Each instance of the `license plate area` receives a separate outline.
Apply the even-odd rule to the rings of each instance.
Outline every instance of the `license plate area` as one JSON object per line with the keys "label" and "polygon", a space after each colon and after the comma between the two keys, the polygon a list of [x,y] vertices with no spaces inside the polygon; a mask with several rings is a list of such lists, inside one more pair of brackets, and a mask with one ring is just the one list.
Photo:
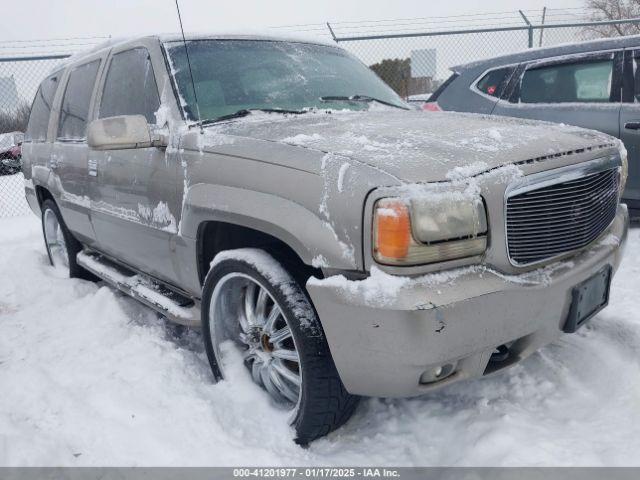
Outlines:
{"label": "license plate area", "polygon": [[608,265],[593,276],[577,285],[572,289],[572,301],[568,317],[562,330],[567,333],[573,333],[604,308],[608,305],[612,272],[612,268]]}

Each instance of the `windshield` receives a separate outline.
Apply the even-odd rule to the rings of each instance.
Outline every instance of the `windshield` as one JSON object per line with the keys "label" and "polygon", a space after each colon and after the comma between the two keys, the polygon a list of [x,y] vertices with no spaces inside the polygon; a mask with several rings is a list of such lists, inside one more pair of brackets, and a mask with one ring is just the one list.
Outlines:
{"label": "windshield", "polygon": [[[402,108],[408,108],[397,94],[383,82],[366,66],[342,49],[329,46],[279,41],[241,40],[194,40],[186,42],[202,120],[211,120],[243,110],[260,109],[279,109],[291,111],[301,111],[314,108],[329,109],[329,108],[358,110],[367,109],[373,99]],[[179,93],[182,97],[187,118],[193,120],[197,119],[192,85],[188,70],[184,44],[177,41],[165,44]],[[370,102],[345,99],[354,96]]]}

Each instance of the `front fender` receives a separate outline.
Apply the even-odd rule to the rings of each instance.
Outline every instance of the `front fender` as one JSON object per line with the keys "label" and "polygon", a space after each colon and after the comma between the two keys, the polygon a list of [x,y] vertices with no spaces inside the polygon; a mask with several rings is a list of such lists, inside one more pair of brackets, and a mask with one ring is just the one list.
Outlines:
{"label": "front fender", "polygon": [[282,241],[291,247],[306,264],[323,267],[351,270],[359,268],[352,247],[340,239],[330,224],[316,214],[299,204],[276,195],[228,186],[204,184],[196,184],[188,188],[184,201],[180,226],[180,233],[195,240],[200,223],[208,221],[218,221],[232,223],[264,232]]}

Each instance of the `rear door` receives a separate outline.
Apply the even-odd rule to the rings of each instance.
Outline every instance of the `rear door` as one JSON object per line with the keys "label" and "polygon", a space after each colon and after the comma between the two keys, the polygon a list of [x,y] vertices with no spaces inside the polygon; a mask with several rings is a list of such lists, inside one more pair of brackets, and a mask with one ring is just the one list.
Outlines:
{"label": "rear door", "polygon": [[87,125],[93,105],[96,80],[99,76],[102,59],[98,56],[72,68],[67,77],[56,129],[56,137],[50,159],[50,166],[59,190],[58,204],[64,219],[68,226],[82,242],[92,244],[95,238],[90,219],[90,202],[89,195],[91,179],[88,169],[88,147],[86,139]]}
{"label": "rear door", "polygon": [[[144,148],[98,151],[90,151],[90,164],[97,179],[96,188],[92,195],[92,219],[100,249],[133,267],[170,282],[176,280],[170,246],[171,239],[177,232],[177,219],[182,204],[177,199],[177,163],[166,157],[165,149],[151,147]],[[151,126],[156,123],[155,113],[161,106],[155,71],[163,72],[163,65],[154,68],[149,50],[145,44],[133,44],[113,50],[109,59],[97,107],[97,119],[123,115],[143,115]]]}
{"label": "rear door", "polygon": [[628,205],[635,210],[640,209],[640,67],[640,49],[630,49],[625,51],[623,99],[620,115],[620,126],[621,138],[624,143],[628,153],[629,175],[623,198]]}
{"label": "rear door", "polygon": [[503,98],[497,103],[493,114],[542,120],[594,129],[619,137],[619,119],[621,99],[622,63],[622,51],[609,51],[569,56],[524,64],[519,70],[519,74],[510,85]]}
{"label": "rear door", "polygon": [[33,180],[46,185],[50,157],[52,148],[52,135],[49,133],[54,102],[62,76],[62,71],[53,74],[43,80],[37,91],[31,106],[30,115],[22,147],[23,172],[28,184],[31,185],[27,193],[31,195],[30,203],[34,197]]}

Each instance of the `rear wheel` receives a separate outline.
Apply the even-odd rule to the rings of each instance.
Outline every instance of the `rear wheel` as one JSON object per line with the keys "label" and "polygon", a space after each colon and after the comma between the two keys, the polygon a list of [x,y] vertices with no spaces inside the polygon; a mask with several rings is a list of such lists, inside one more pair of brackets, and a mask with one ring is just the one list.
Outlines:
{"label": "rear wheel", "polygon": [[81,278],[91,280],[95,279],[92,275],[77,264],[76,259],[76,255],[82,250],[82,246],[72,235],[67,228],[56,204],[52,199],[46,199],[41,206],[42,216],[42,225],[45,244],[51,265],[60,271],[65,272],[70,278]]}
{"label": "rear wheel", "polygon": [[215,262],[205,281],[202,310],[203,334],[208,357],[214,376],[218,379],[225,379],[225,363],[229,362],[222,345],[240,350],[244,363],[254,382],[264,388],[273,401],[290,410],[290,421],[296,432],[296,443],[304,444],[327,434],[347,421],[357,406],[357,398],[346,392],[333,362],[317,315],[302,288],[285,269],[264,251],[255,249],[241,249],[224,253]]}

